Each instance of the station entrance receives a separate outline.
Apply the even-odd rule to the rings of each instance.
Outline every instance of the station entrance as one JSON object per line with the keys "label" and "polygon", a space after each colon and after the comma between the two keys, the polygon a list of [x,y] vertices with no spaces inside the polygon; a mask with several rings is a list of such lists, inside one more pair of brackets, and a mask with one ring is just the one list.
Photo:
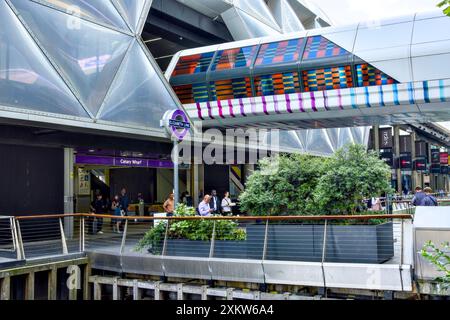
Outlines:
{"label": "station entrance", "polygon": [[[116,195],[120,196],[122,189],[125,189],[130,202],[128,209],[129,215],[148,215],[164,211],[162,206],[169,194],[173,192],[173,163],[168,155],[107,149],[85,148],[79,148],[74,150],[74,210],[78,213],[84,213],[89,212],[90,204],[97,194],[101,194],[106,201],[110,202]],[[179,172],[179,184],[182,191],[187,190],[190,182],[190,167],[183,167]]]}

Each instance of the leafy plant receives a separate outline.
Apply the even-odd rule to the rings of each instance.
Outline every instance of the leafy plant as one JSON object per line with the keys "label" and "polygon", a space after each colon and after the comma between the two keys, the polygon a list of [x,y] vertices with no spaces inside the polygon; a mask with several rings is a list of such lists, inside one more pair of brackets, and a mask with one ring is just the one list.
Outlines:
{"label": "leafy plant", "polygon": [[[171,221],[168,230],[168,239],[183,239],[192,240],[209,241],[212,237],[215,223],[215,240],[245,240],[246,234],[244,230],[239,228],[238,223],[230,220],[213,220],[202,218],[204,219]],[[160,254],[162,250],[162,243],[166,232],[167,222],[161,223],[148,231],[140,241],[136,247],[137,252],[151,247],[153,254]],[[174,212],[174,216],[183,217],[195,216],[196,212],[194,208],[186,206],[185,204],[179,204]]]}
{"label": "leafy plant", "polygon": [[314,189],[317,184],[319,179],[326,171],[328,159],[298,154],[292,154],[288,155],[281,155],[273,159],[269,158],[264,159],[259,162],[259,170],[256,170],[248,179],[245,190],[240,196],[240,202],[241,210],[245,211],[253,215],[293,215],[319,213],[314,200]]}
{"label": "leafy plant", "polygon": [[384,161],[380,160],[377,153],[371,151],[367,151],[363,145],[350,144],[338,150],[329,161],[327,171],[319,180],[314,192],[314,199],[320,209],[325,212],[333,214],[353,214],[360,210],[363,200],[367,198],[389,193],[392,191],[390,184],[391,171],[389,167]]}
{"label": "leafy plant", "polygon": [[391,192],[390,181],[390,168],[373,152],[368,152],[364,146],[351,144],[346,146],[339,150],[330,158],[322,158],[305,155],[282,155],[273,159],[267,158],[259,162],[260,168],[250,176],[246,185],[246,189],[240,196],[241,209],[252,215],[306,215],[329,214],[354,214],[361,208],[363,199]]}
{"label": "leafy plant", "polygon": [[440,8],[442,8],[445,15],[450,16],[450,0],[444,0],[440,2],[439,2],[437,6]]}
{"label": "leafy plant", "polygon": [[421,255],[431,263],[436,266],[437,270],[444,273],[444,275],[435,279],[438,283],[442,284],[445,289],[450,288],[450,255],[442,250],[450,251],[450,243],[448,242],[442,244],[443,250],[439,249],[433,242],[429,241],[424,246],[421,251]]}

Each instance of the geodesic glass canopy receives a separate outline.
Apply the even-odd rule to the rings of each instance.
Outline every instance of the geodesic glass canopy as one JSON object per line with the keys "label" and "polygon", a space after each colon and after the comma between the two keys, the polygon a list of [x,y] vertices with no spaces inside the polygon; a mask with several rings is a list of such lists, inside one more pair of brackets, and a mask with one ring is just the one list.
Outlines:
{"label": "geodesic glass canopy", "polygon": [[178,102],[150,53],[141,40],[140,35],[151,5],[152,0],[0,0],[0,117],[58,124],[111,131],[136,132],[140,134],[161,136],[160,121],[165,112],[180,107]]}

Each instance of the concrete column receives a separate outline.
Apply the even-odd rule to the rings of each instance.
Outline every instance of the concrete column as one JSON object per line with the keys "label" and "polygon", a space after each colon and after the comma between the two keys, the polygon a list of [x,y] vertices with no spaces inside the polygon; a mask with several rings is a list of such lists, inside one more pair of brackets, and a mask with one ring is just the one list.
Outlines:
{"label": "concrete column", "polygon": [[10,277],[6,277],[1,280],[0,295],[0,300],[10,300],[11,292],[11,282]]}
{"label": "concrete column", "polygon": [[154,296],[154,300],[161,300],[161,299],[160,282],[155,282]]}
{"label": "concrete column", "polygon": [[415,169],[414,164],[416,157],[416,132],[412,132],[410,136],[411,136],[411,157],[413,166],[412,170],[411,179],[411,187],[414,192],[416,186],[420,184],[418,184],[417,172]]}
{"label": "concrete column", "polygon": [[[394,129],[394,153],[396,161],[397,167],[399,163],[400,151],[400,128],[397,124],[393,127]],[[397,192],[402,193],[402,181],[401,170],[399,167],[396,171],[397,179]]]}
{"label": "concrete column", "polygon": [[[64,151],[64,213],[74,213],[73,199],[74,189],[74,149],[70,148],[65,148]],[[74,234],[74,217],[66,217],[64,220],[64,228],[65,234],[68,239],[72,239]]]}
{"label": "concrete column", "polygon": [[142,292],[141,290],[138,286],[138,280],[133,280],[133,300],[137,301],[142,299]]}
{"label": "concrete column", "polygon": [[372,129],[373,135],[373,139],[374,145],[373,143],[374,149],[374,150],[378,152],[380,151],[379,134],[379,127],[378,125],[374,125]]}
{"label": "concrete column", "polygon": [[48,300],[54,301],[57,300],[57,270],[56,268],[52,268],[48,273]]}
{"label": "concrete column", "polygon": [[118,286],[118,278],[115,278],[113,281],[113,300],[121,300],[121,293],[120,286]]}
{"label": "concrete column", "polygon": [[91,299],[90,287],[89,282],[89,278],[91,274],[91,269],[89,265],[87,263],[84,268],[83,290],[83,300],[88,301]]}
{"label": "concrete column", "polygon": [[25,300],[34,300],[35,296],[35,276],[34,272],[30,272],[27,276],[26,278],[25,293]]}
{"label": "concrete column", "polygon": [[101,300],[102,296],[101,284],[95,278],[94,283],[94,300]]}

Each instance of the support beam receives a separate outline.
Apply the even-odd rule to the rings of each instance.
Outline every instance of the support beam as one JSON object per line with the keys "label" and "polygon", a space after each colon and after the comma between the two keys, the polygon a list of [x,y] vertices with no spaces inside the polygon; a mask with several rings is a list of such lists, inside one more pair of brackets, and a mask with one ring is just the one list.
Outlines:
{"label": "support beam", "polygon": [[57,270],[56,268],[52,268],[52,269],[48,271],[48,300],[54,301],[57,300]]}
{"label": "support beam", "polygon": [[35,274],[34,272],[30,272],[27,276],[26,278],[25,293],[25,300],[34,300],[35,296]]}
{"label": "support beam", "polygon": [[158,282],[155,282],[154,295],[154,300],[161,300],[161,295],[160,284],[162,283]]}
{"label": "support beam", "polygon": [[101,284],[98,281],[97,277],[95,277],[94,282],[94,300],[101,300],[102,296]]}
{"label": "support beam", "polygon": [[373,143],[374,149],[377,152],[381,151],[380,150],[380,146],[379,131],[379,127],[378,125],[374,125],[373,128],[372,133],[373,131],[373,139],[374,145]]}
{"label": "support beam", "polygon": [[[65,148],[64,151],[64,213],[70,214],[74,212],[73,199],[74,189],[73,191],[74,183],[74,171],[74,149],[70,148]],[[74,233],[74,217],[68,217],[64,219],[64,229],[67,239],[73,239]]]}
{"label": "support beam", "polygon": [[139,287],[139,285],[138,280],[133,280],[133,300],[137,301],[142,299],[142,291]]}
{"label": "support beam", "polygon": [[1,280],[0,295],[0,300],[4,301],[5,300],[10,300],[11,294],[11,279],[10,277],[6,277]]}
{"label": "support beam", "polygon": [[116,277],[113,281],[113,300],[116,301],[121,300],[121,290],[119,286],[118,285],[118,279],[120,279]]}
{"label": "support beam", "polygon": [[90,264],[86,264],[84,268],[83,287],[83,300],[88,301],[91,299],[91,295],[90,288],[89,279],[91,275],[91,267],[88,265]]}
{"label": "support beam", "polygon": [[[400,166],[399,165],[400,151],[400,128],[397,124],[394,127],[394,153],[396,161],[397,167]],[[402,195],[402,181],[401,170],[402,169],[398,168],[396,169],[397,181],[397,192]]]}

